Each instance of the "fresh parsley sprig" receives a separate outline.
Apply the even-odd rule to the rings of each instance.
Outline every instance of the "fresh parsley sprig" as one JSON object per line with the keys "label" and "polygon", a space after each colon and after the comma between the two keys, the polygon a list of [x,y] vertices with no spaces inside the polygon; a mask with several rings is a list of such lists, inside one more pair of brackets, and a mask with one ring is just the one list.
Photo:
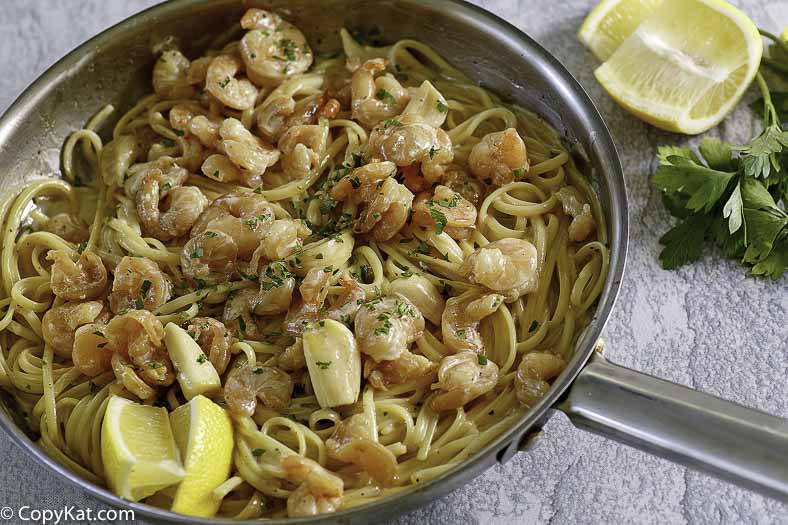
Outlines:
{"label": "fresh parsley sprig", "polygon": [[[728,257],[736,258],[755,275],[778,278],[788,270],[788,215],[784,210],[788,200],[788,131],[782,126],[788,111],[788,93],[771,91],[760,71],[756,76],[756,84],[763,96],[751,106],[763,117],[763,131],[747,144],[736,146],[706,136],[699,145],[697,154],[688,147],[662,146],[658,152],[660,164],[651,181],[662,193],[665,206],[680,221],[659,240],[665,246],[660,255],[661,265],[667,269],[672,269],[701,259],[705,245],[715,245]],[[764,36],[775,41],[762,63],[788,81],[788,44],[763,31]]]}

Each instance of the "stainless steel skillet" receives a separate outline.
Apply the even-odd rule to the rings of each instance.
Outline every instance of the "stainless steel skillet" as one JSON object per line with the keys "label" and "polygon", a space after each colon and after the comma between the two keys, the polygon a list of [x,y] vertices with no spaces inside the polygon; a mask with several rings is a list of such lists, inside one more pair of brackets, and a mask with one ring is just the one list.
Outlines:
{"label": "stainless steel skillet", "polygon": [[[613,305],[623,273],[627,239],[627,212],[623,176],[610,134],[586,94],[564,68],[536,43],[503,20],[458,0],[274,0],[260,4],[284,9],[314,43],[323,48],[337,47],[336,32],[339,27],[380,28],[386,40],[414,37],[427,42],[473,78],[505,97],[537,111],[561,131],[598,190],[608,218],[611,260],[607,283],[594,319],[578,341],[573,358],[548,395],[520,423],[450,473],[390,499],[332,515],[299,521],[306,523],[327,520],[345,523],[370,523],[432,501],[478,475],[496,461],[504,461],[529,445],[555,410],[563,410],[576,425],[714,474],[788,502],[788,422],[608,363],[593,348]],[[121,112],[149,90],[150,44],[163,36],[173,34],[196,49],[209,37],[237,22],[241,10],[250,3],[239,0],[176,0],[137,15],[102,34],[75,50],[39,78],[0,119],[0,184],[8,187],[59,171],[59,150],[66,136],[106,103],[113,103]],[[174,523],[218,523],[222,520],[199,520],[124,501],[78,477],[42,453],[14,421],[13,403],[1,396],[0,425],[24,451],[83,490],[115,506],[136,509],[137,515]]]}

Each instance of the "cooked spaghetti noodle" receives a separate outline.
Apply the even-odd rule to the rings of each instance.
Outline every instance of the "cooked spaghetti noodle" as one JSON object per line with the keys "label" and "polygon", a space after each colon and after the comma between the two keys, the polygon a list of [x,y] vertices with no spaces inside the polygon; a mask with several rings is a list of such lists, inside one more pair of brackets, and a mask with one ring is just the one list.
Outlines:
{"label": "cooked spaghetti noodle", "polygon": [[[64,143],[61,178],[41,178],[9,194],[0,205],[3,233],[1,267],[0,384],[15,400],[47,453],[92,483],[106,484],[101,448],[103,414],[112,395],[173,410],[187,401],[160,336],[135,344],[170,322],[187,327],[221,377],[222,388],[209,396],[232,415],[234,442],[232,475],[212,492],[222,502],[217,514],[241,519],[306,514],[352,507],[400,492],[453,469],[517,422],[562,369],[601,292],[608,266],[607,230],[596,194],[571,160],[556,131],[532,112],[506,103],[474,83],[423,43],[407,39],[379,49],[360,45],[343,30],[343,55],[314,57],[299,31],[273,14],[251,9],[243,18],[244,38],[219,44],[191,62],[170,44],[163,46],[153,74],[154,90],[118,119],[109,144],[98,133],[115,112],[108,105]],[[318,397],[316,382],[354,378],[340,363],[310,362],[306,331],[320,329],[328,319],[348,325],[364,363],[356,394],[339,391],[340,404]],[[321,493],[291,472],[283,458],[297,456],[314,460],[300,465],[340,484],[337,493]],[[148,496],[147,503],[170,508],[172,488]],[[131,343],[111,334],[114,326],[129,326]],[[207,339],[208,323],[218,331]]]}

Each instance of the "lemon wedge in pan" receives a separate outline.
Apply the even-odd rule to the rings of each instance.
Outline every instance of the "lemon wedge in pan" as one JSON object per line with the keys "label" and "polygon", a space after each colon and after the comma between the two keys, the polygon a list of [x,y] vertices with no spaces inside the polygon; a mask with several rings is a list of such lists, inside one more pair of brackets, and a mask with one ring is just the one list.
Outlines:
{"label": "lemon wedge in pan", "polygon": [[114,396],[109,399],[102,425],[101,438],[101,450],[106,476],[110,489],[119,496],[130,501],[138,501],[164,488],[179,483],[185,474],[171,429],[167,409],[139,404],[118,396]]}

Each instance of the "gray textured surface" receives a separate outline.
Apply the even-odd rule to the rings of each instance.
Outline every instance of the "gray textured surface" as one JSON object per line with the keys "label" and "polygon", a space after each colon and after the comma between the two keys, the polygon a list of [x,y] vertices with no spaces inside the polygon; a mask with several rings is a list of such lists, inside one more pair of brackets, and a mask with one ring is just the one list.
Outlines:
{"label": "gray textured surface", "polygon": [[[573,35],[593,2],[589,0],[476,0],[481,5],[521,27],[560,59],[590,93],[616,137],[627,179],[632,223],[629,265],[619,302],[607,328],[608,356],[620,363],[788,418],[786,331],[784,321],[788,307],[785,279],[775,283],[745,277],[734,263],[712,259],[675,273],[661,271],[656,258],[659,248],[657,240],[665,228],[667,217],[647,179],[654,167],[655,146],[680,139],[647,126],[620,111],[593,80],[593,60]],[[401,518],[401,524],[485,523],[777,523],[788,522],[788,507],[696,473],[574,429],[562,416],[556,416],[547,427],[547,438],[536,451],[491,469],[468,486],[426,508]],[[155,0],[2,0],[0,7],[0,108],[4,108],[45,68],[82,41],[136,11],[153,4]],[[0,506],[29,504],[42,508],[59,508],[65,505],[97,509],[101,506],[32,463],[0,434]],[[776,31],[788,22],[788,1],[736,1],[762,27]],[[740,108],[715,133],[736,143],[750,138],[753,126],[746,110]]]}

